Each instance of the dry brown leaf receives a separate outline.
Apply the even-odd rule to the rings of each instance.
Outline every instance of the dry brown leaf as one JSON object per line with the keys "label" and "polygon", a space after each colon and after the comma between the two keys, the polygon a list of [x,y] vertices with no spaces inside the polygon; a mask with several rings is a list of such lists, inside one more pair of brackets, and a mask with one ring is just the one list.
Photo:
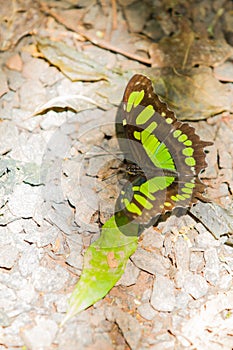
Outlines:
{"label": "dry brown leaf", "polygon": [[178,119],[183,120],[198,120],[205,119],[225,111],[232,111],[233,107],[232,88],[231,84],[222,84],[212,76],[212,70],[209,68],[194,68],[183,74],[174,73],[174,71],[168,70],[165,74],[155,81],[155,89],[158,95],[167,102],[169,107],[176,112]]}
{"label": "dry brown leaf", "polygon": [[39,27],[43,20],[44,16],[39,10],[38,2],[30,0],[26,0],[8,1],[0,0],[0,6],[1,10],[0,17],[0,51],[4,51],[15,45],[22,37],[31,33],[34,29]]}
{"label": "dry brown leaf", "polygon": [[228,60],[221,65],[215,68],[214,69],[214,74],[216,78],[217,79],[221,81],[229,82],[233,82],[233,60]]}
{"label": "dry brown leaf", "polygon": [[[92,99],[88,97],[81,95],[75,94],[77,95],[73,95],[69,94],[71,95],[64,95],[53,98],[48,101],[44,104],[38,107],[27,119],[32,117],[36,115],[42,114],[51,109],[56,108],[69,108],[74,111],[77,112],[84,110],[96,108],[99,104]],[[105,106],[101,106],[102,108]]]}
{"label": "dry brown leaf", "polygon": [[153,43],[150,48],[150,54],[152,62],[152,67],[160,68],[169,67],[173,67],[177,69],[185,69],[193,67],[196,65],[211,66],[215,67],[222,63],[231,56],[233,55],[233,48],[222,39],[220,40],[212,40],[199,37],[184,24],[179,33],[171,37],[162,38],[159,43]]}
{"label": "dry brown leaf", "polygon": [[143,30],[145,24],[149,17],[150,17],[151,11],[150,7],[144,2],[143,1],[139,1],[136,3],[134,3],[126,7],[124,7],[124,13],[128,23],[131,32],[137,33],[141,33]]}
{"label": "dry brown leaf", "polygon": [[[144,40],[142,45],[142,40],[136,35],[127,31],[127,25],[120,12],[117,18],[118,24],[117,29],[111,31],[110,35],[108,35],[107,25],[108,17],[103,16],[100,9],[98,9],[99,5],[95,4],[88,13],[84,17],[86,10],[82,9],[62,10],[51,8],[45,3],[43,3],[43,10],[48,14],[56,19],[56,20],[67,28],[73,31],[79,35],[79,40],[87,40],[97,46],[113,52],[119,53],[133,59],[143,63],[150,64],[150,60],[147,56],[149,46],[149,42]],[[144,53],[144,56],[137,54],[137,50]]]}
{"label": "dry brown leaf", "polygon": [[97,81],[102,79],[107,80],[107,74],[103,66],[99,65],[93,60],[89,59],[85,54],[76,50],[62,42],[57,42],[53,41],[48,38],[38,38],[37,39],[39,51],[43,54],[45,59],[47,60],[53,65],[57,67],[72,81]]}

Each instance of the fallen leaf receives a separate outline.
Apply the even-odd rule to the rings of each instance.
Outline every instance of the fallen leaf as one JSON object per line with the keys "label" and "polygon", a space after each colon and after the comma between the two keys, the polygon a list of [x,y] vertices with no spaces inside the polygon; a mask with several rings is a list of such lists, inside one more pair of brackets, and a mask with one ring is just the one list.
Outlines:
{"label": "fallen leaf", "polygon": [[128,235],[123,234],[115,222],[115,216],[112,216],[103,226],[100,238],[91,245],[87,250],[84,257],[84,264],[82,273],[80,279],[75,287],[70,299],[70,303],[65,317],[62,323],[63,324],[69,319],[104,297],[120,278],[124,272],[129,256],[133,254],[137,247],[138,239],[137,235],[139,226],[130,222],[123,227],[127,229]]}
{"label": "fallen leaf", "polygon": [[213,71],[214,73],[215,78],[221,81],[228,82],[233,82],[233,62],[232,60],[228,60],[221,65],[217,67],[215,67]]}
{"label": "fallen leaf", "polygon": [[[147,56],[149,46],[149,42],[145,41],[144,40],[143,47],[137,47],[141,45],[137,34],[133,34],[126,30],[126,22],[118,11],[117,21],[118,19],[120,24],[113,32],[111,36],[106,38],[105,27],[107,21],[108,23],[108,16],[104,16],[102,12],[102,2],[100,11],[100,4],[95,2],[89,9],[88,14],[86,9],[68,9],[66,10],[53,7],[55,6],[50,7],[47,3],[43,2],[42,7],[46,14],[50,14],[55,20],[76,33],[79,41],[90,41],[92,44],[104,49],[121,54],[134,60],[148,64],[150,64],[150,60]],[[145,55],[137,54],[137,50],[143,51]],[[132,61],[131,66],[132,68]]]}
{"label": "fallen leaf", "polygon": [[37,37],[37,44],[39,51],[43,54],[44,58],[50,62],[53,65],[57,67],[72,81],[97,81],[102,79],[107,80],[106,69],[102,66],[98,64],[83,53],[76,50],[62,42],[57,42],[53,41],[48,38],[41,38]]}
{"label": "fallen leaf", "polygon": [[17,43],[22,37],[31,33],[34,29],[39,27],[42,21],[43,15],[39,9],[40,4],[36,1],[27,0],[7,1],[1,0],[0,3],[1,11],[0,16],[1,30],[0,51],[5,51],[17,44]]}
{"label": "fallen leaf", "polygon": [[177,69],[185,69],[194,67],[195,65],[210,66],[216,67],[233,55],[233,48],[222,39],[216,40],[211,40],[207,38],[198,37],[186,24],[183,24],[179,32],[171,37],[166,37],[160,40],[160,42],[151,44],[150,51],[149,50],[152,62],[152,67],[160,68],[169,67],[173,67]]}
{"label": "fallen leaf", "polygon": [[79,112],[83,110],[92,109],[98,107],[96,106],[103,108],[104,110],[104,106],[100,105],[92,99],[82,95],[66,95],[60,96],[53,98],[41,106],[37,107],[33,114],[26,118],[27,119],[33,116],[44,113],[49,110],[55,108],[69,108],[76,112]]}
{"label": "fallen leaf", "polygon": [[156,79],[154,85],[156,93],[161,97],[176,114],[178,119],[183,120],[202,120],[225,111],[233,111],[232,87],[231,84],[223,84],[221,83],[213,77],[211,68],[194,68],[182,74],[179,74],[173,71],[169,70],[164,71],[164,73],[160,78]]}

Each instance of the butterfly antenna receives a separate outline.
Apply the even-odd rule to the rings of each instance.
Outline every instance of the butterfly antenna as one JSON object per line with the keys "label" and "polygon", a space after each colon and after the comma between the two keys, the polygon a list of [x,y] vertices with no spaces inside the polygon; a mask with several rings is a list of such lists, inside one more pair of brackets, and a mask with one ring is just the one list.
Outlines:
{"label": "butterfly antenna", "polygon": [[107,154],[108,154],[112,155],[115,159],[120,161],[123,162],[121,158],[117,156],[117,154],[122,155],[124,154],[120,151],[118,151],[114,153],[104,148],[103,146],[99,145],[94,147],[99,148],[105,152],[103,153],[93,153],[89,152],[85,155],[85,159],[88,159],[93,157],[94,156],[103,156]]}
{"label": "butterfly antenna", "polygon": [[[90,153],[85,155],[85,159],[88,159],[94,156],[103,156],[107,154],[112,155],[115,159],[120,161],[122,164],[126,158],[127,160],[127,154],[131,155],[130,151],[128,152],[117,151],[114,153],[100,145],[94,147],[99,148],[105,152],[103,153]],[[122,155],[123,157],[123,161],[122,158],[118,156],[116,155]]]}

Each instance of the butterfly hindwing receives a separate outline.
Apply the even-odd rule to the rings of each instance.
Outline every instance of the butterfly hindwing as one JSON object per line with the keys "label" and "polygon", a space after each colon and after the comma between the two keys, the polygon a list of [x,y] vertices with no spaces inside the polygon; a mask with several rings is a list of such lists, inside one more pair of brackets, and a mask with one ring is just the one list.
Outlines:
{"label": "butterfly hindwing", "polygon": [[179,122],[172,111],[168,109],[167,105],[161,101],[154,92],[151,80],[142,75],[138,74],[131,78],[126,88],[123,99],[121,114],[126,137],[128,141],[128,147],[132,156],[132,161],[137,164],[140,170],[139,175],[135,173],[132,177],[131,182],[122,191],[120,198],[120,206],[128,217],[142,223],[146,223],[159,214],[177,207],[187,207],[196,202],[203,192],[205,187],[198,177],[200,171],[206,167],[204,148],[213,143],[201,141],[194,128],[185,123]]}

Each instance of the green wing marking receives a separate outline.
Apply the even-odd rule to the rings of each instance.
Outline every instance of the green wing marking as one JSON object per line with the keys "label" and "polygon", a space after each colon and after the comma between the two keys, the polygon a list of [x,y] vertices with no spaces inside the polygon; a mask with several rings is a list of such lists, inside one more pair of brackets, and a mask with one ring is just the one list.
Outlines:
{"label": "green wing marking", "polygon": [[156,197],[155,193],[162,190],[166,188],[174,181],[174,177],[163,176],[165,177],[155,177],[147,181],[140,185],[135,185],[132,187],[133,195],[133,200],[130,201],[127,197],[124,197],[125,193],[123,190],[122,194],[122,201],[125,206],[126,210],[133,214],[142,215],[144,208],[150,210],[153,208]]}
{"label": "green wing marking", "polygon": [[194,128],[185,123],[178,122],[172,111],[159,98],[154,92],[152,85],[151,80],[142,75],[138,74],[131,78],[126,88],[123,99],[121,114],[126,137],[129,141],[128,147],[136,164],[140,170],[138,174],[133,174],[130,183],[122,190],[120,198],[118,202],[118,206],[130,219],[134,219],[141,223],[146,223],[159,214],[178,206],[187,207],[196,202],[198,197],[200,198],[205,188],[204,184],[198,178],[200,171],[206,167],[204,147],[211,145],[213,143],[201,141],[199,137],[195,132]]}

